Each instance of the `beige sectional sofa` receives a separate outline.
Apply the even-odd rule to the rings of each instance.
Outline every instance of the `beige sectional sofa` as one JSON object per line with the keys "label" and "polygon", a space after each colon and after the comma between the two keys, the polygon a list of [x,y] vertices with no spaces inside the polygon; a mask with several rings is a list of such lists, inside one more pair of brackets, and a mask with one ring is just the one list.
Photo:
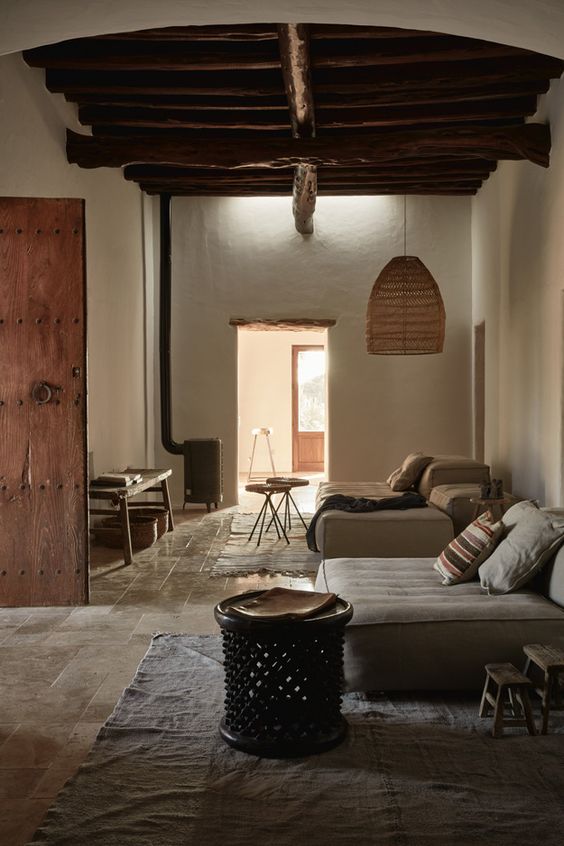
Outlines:
{"label": "beige sectional sofa", "polygon": [[[415,490],[431,501],[428,507],[401,511],[383,510],[359,514],[333,510],[324,511],[317,521],[315,533],[317,547],[324,558],[399,557],[416,557],[437,556],[458,531],[446,509],[433,505],[432,492],[435,487],[463,484],[473,486],[467,495],[479,494],[479,485],[491,479],[488,465],[460,456],[435,456],[423,471]],[[330,496],[337,494],[378,499],[399,496],[386,482],[329,482],[320,484],[317,496],[318,507]]]}
{"label": "beige sectional sofa", "polygon": [[478,580],[445,587],[432,567],[434,558],[342,558],[323,561],[318,572],[315,590],[335,592],[353,603],[354,616],[345,633],[345,681],[347,690],[390,690],[479,689],[483,684],[485,663],[510,661],[519,667],[523,662],[523,644],[539,642],[564,644],[564,548],[561,548],[531,585],[512,593],[492,597],[482,590]]}

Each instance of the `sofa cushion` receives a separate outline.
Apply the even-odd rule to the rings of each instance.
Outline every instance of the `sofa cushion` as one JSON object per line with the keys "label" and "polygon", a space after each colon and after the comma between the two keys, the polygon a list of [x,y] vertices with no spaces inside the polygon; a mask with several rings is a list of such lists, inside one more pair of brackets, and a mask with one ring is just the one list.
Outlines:
{"label": "sofa cushion", "polygon": [[511,507],[503,516],[502,520],[506,534],[491,556],[480,566],[479,571],[481,585],[491,594],[504,594],[518,589],[528,582],[554,553],[564,540],[564,517],[550,510],[537,508],[532,502],[522,501]]}
{"label": "sofa cushion", "polygon": [[323,562],[317,575],[316,590],[335,592],[352,603],[355,615],[345,630],[345,682],[348,690],[482,689],[484,677],[484,665],[489,662],[510,662],[520,666],[523,660],[522,645],[529,642],[564,642],[564,611],[534,591],[526,589],[500,596],[489,596],[482,591],[477,580],[448,587],[441,585],[432,568],[433,558],[385,559],[351,559],[336,559]]}
{"label": "sofa cushion", "polygon": [[444,585],[451,585],[471,580],[476,576],[479,567],[488,557],[492,553],[500,539],[504,528],[501,521],[495,522],[491,521],[488,515],[482,515],[467,526],[441,553],[433,565],[435,570],[442,576]]}
{"label": "sofa cushion", "polygon": [[315,529],[316,544],[325,559],[345,556],[352,558],[374,556],[395,558],[413,555],[437,556],[453,538],[451,519],[437,508],[429,507],[404,510],[382,510],[366,513],[352,513],[329,509],[319,516]]}
{"label": "sofa cushion", "polygon": [[490,473],[488,465],[463,456],[438,455],[424,469],[417,485],[417,490],[429,500],[432,489],[438,485],[465,483],[473,483],[479,485],[490,481]]}
{"label": "sofa cushion", "polygon": [[432,456],[428,456],[421,452],[416,452],[408,455],[404,460],[401,466],[392,472],[386,481],[394,492],[406,491],[414,487],[418,481],[425,467],[433,460]]}

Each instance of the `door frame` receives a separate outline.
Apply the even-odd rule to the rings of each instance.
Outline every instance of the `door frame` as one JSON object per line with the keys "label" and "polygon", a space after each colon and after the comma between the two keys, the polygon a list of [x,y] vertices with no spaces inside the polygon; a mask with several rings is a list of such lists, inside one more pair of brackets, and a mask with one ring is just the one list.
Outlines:
{"label": "door frame", "polygon": [[[292,347],[292,471],[300,471],[298,464],[298,364],[298,355],[300,351],[317,350],[323,350],[326,355],[326,346],[323,344],[293,344]],[[324,446],[323,467],[320,472],[324,472],[325,462],[325,429],[323,433],[324,439]]]}

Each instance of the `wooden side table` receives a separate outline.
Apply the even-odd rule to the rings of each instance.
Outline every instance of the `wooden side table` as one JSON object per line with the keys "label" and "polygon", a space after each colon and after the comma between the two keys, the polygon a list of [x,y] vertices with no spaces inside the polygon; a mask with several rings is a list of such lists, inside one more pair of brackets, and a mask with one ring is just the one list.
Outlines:
{"label": "wooden side table", "polygon": [[551,706],[555,709],[562,709],[562,701],[560,693],[560,674],[564,673],[564,650],[553,645],[529,644],[522,647],[526,657],[524,673],[529,676],[532,663],[544,673],[543,685],[535,688],[535,692],[541,696],[542,704],[542,711],[541,734],[547,734],[549,717]]}
{"label": "wooden side table", "polygon": [[513,501],[507,498],[484,499],[480,498],[471,498],[470,500],[475,506],[473,521],[483,512],[489,512],[492,520],[496,521],[501,519],[505,511],[505,507]]}
{"label": "wooden side table", "polygon": [[266,483],[252,483],[245,486],[245,491],[262,494],[265,498],[248,540],[251,541],[260,521],[260,528],[257,541],[257,547],[259,546],[262,538],[266,517],[269,510],[272,516],[267,531],[273,521],[279,540],[281,537],[281,533],[288,544],[290,543],[286,531],[286,526],[282,524],[278,514],[278,508],[275,508],[272,501],[272,496],[278,493],[285,494],[290,490],[289,484],[276,483],[272,484]]}
{"label": "wooden side table", "polygon": [[293,621],[280,621],[243,617],[230,608],[232,604],[261,595],[265,591],[255,591],[223,600],[215,608],[215,617],[222,631],[225,669],[225,713],[220,725],[220,734],[228,744],[240,750],[263,757],[283,758],[320,752],[338,745],[345,737],[347,724],[340,710],[343,685],[343,645],[345,624],[352,618],[353,609],[350,603],[338,597],[334,607],[309,618]]}
{"label": "wooden side table", "polygon": [[[284,523],[284,530],[290,531],[292,527],[291,520],[290,502],[292,504],[297,515],[301,521],[306,532],[308,528],[298,507],[291,493],[292,488],[309,486],[309,480],[304,478],[296,477],[268,477],[266,480],[267,484],[272,484],[281,483],[289,486],[288,490],[284,493],[280,502],[276,508],[277,515],[283,505]],[[266,530],[268,531],[272,523],[272,518]]]}
{"label": "wooden side table", "polygon": [[122,530],[124,559],[126,565],[130,565],[133,560],[133,552],[131,542],[129,514],[130,500],[140,493],[157,492],[161,494],[162,501],[154,501],[142,502],[142,506],[155,505],[163,506],[168,513],[168,531],[174,531],[174,523],[171,500],[168,485],[168,479],[172,473],[172,469],[147,469],[127,468],[126,472],[139,473],[142,477],[141,481],[126,487],[89,485],[89,499],[94,500],[103,500],[109,502],[114,508],[90,508],[88,513],[96,515],[115,515],[115,509],[119,507],[119,512]]}

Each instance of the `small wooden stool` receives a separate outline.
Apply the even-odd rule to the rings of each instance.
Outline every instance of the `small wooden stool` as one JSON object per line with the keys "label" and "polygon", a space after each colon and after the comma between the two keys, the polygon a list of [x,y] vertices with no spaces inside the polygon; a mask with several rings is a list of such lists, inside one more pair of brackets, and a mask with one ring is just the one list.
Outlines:
{"label": "small wooden stool", "polygon": [[534,687],[535,691],[542,697],[542,713],[541,734],[547,734],[550,709],[552,699],[554,709],[562,709],[563,705],[560,693],[560,674],[564,672],[564,649],[548,644],[530,644],[523,647],[526,658],[524,669],[524,673],[528,675],[532,663],[544,673],[544,682],[542,687]]}
{"label": "small wooden stool", "polygon": [[[531,680],[510,663],[486,664],[486,679],[480,706],[479,717],[488,717],[490,705],[494,708],[494,720],[492,730],[492,737],[502,737],[504,726],[526,726],[530,735],[536,734],[528,690],[533,687]],[[506,717],[504,710],[504,696],[507,692],[508,704],[512,713],[513,717]],[[497,685],[497,692],[495,696],[489,691],[491,681]]]}

